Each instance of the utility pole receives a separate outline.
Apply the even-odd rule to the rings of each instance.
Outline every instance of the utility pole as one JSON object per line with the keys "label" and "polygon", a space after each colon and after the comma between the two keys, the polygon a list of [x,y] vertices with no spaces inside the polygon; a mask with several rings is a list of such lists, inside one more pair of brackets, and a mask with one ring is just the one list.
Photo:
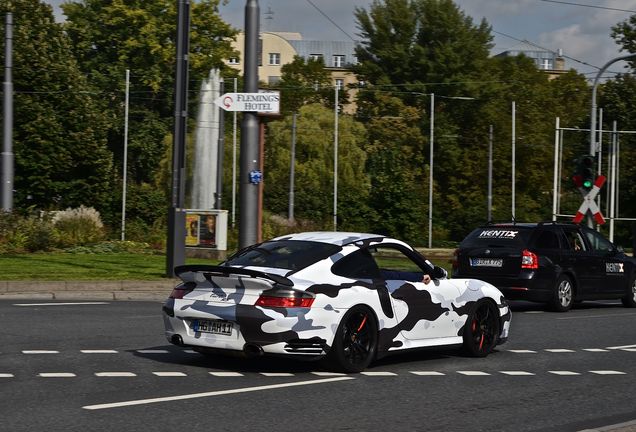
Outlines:
{"label": "utility pole", "polygon": [[173,142],[173,150],[171,204],[168,215],[168,233],[166,257],[166,276],[175,277],[174,267],[185,264],[185,150],[187,119],[188,65],[189,44],[190,0],[179,0],[178,7],[177,41],[176,52],[175,106],[175,118]]}
{"label": "utility pole", "polygon": [[13,28],[13,22],[12,13],[8,12],[5,19],[5,76],[3,85],[4,97],[3,123],[4,137],[4,146],[2,154],[2,164],[1,179],[2,183],[1,192],[2,210],[9,213],[13,208],[14,156],[12,146],[13,108],[12,56]]}
{"label": "utility pole", "polygon": [[[262,180],[262,174],[260,170],[259,151],[259,120],[256,112],[244,112],[241,128],[240,177],[239,185],[240,201],[239,248],[243,248],[256,243],[258,238],[258,222],[259,185]],[[245,93],[258,93],[258,48],[259,26],[259,8],[257,0],[247,0],[245,8],[245,50],[244,89]]]}
{"label": "utility pole", "polygon": [[294,196],[295,179],[295,156],[296,140],[297,114],[298,113],[294,112],[292,118],[292,127],[290,167],[290,183],[289,198],[288,215],[288,219],[291,223],[294,221],[294,201],[295,195]]}

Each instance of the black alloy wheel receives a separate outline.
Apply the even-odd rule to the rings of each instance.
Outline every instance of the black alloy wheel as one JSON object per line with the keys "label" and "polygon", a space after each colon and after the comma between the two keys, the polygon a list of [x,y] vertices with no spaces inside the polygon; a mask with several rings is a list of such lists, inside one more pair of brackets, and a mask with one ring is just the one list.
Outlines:
{"label": "black alloy wheel", "polygon": [[355,306],[346,313],[341,322],[336,333],[334,341],[328,355],[332,367],[340,371],[351,373],[361,372],[374,360],[377,348],[378,334],[377,324],[375,318],[368,308],[361,306]]}
{"label": "black alloy wheel", "polygon": [[463,337],[463,346],[466,353],[473,357],[484,357],[493,351],[498,341],[500,325],[498,310],[495,305],[486,300],[481,300],[476,305],[473,311],[469,316],[464,328]]}
{"label": "black alloy wheel", "polygon": [[572,308],[574,301],[574,286],[570,278],[566,275],[560,275],[557,279],[555,286],[555,289],[552,300],[550,303],[551,309],[558,312],[565,312]]}

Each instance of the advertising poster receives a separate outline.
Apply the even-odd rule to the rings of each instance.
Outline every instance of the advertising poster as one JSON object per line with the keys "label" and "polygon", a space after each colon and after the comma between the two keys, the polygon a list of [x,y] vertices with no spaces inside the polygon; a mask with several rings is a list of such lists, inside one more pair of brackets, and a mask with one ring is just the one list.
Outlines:
{"label": "advertising poster", "polygon": [[200,216],[196,214],[186,214],[186,246],[197,246],[199,243],[199,222]]}

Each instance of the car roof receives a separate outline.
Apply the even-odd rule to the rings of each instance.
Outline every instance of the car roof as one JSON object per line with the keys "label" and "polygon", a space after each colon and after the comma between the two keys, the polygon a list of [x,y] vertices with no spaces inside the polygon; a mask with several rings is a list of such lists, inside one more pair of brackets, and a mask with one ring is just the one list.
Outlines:
{"label": "car roof", "polygon": [[311,232],[304,232],[285,235],[274,238],[272,241],[284,240],[307,241],[311,241],[327,243],[339,246],[342,246],[360,241],[363,241],[371,239],[383,239],[387,237],[381,235],[368,233],[343,232],[327,231],[315,231]]}

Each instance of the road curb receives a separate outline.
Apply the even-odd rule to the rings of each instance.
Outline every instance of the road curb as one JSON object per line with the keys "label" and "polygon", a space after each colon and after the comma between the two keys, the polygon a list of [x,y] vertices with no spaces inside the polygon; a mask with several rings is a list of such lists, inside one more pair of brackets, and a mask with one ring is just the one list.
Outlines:
{"label": "road curb", "polygon": [[23,300],[30,299],[71,300],[162,300],[167,297],[172,289],[177,283],[177,279],[167,279],[151,281],[132,281],[128,280],[106,281],[0,281],[0,299]]}

